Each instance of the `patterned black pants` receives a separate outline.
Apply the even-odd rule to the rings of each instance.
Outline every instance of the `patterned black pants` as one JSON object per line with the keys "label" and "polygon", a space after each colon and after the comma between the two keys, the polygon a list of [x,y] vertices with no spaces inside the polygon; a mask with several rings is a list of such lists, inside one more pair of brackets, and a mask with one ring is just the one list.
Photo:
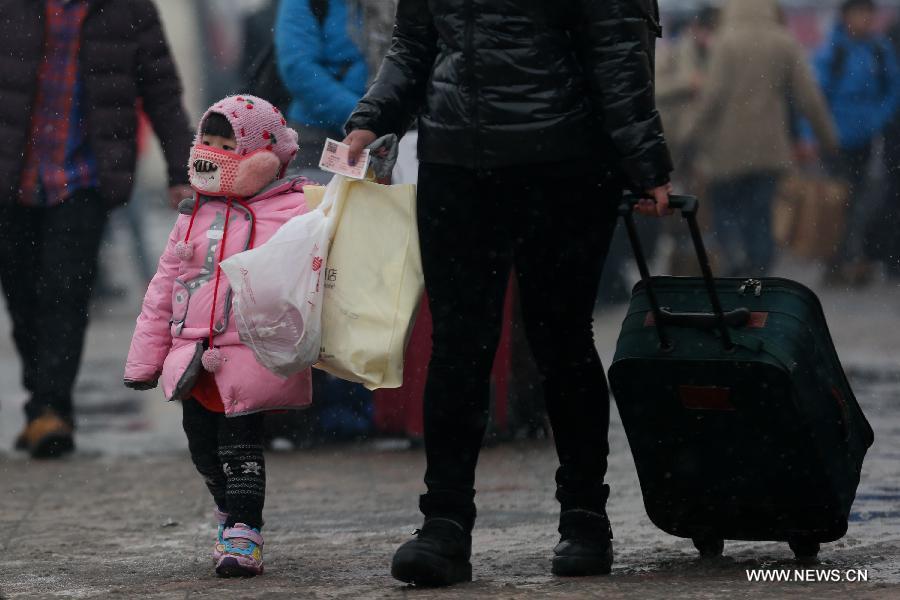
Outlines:
{"label": "patterned black pants", "polygon": [[239,522],[258,529],[262,526],[262,514],[265,498],[265,465],[263,451],[263,417],[262,413],[236,417],[229,417],[209,411],[193,398],[183,402],[183,427],[187,436],[191,458],[204,480],[218,507],[229,515],[226,526],[230,527]]}

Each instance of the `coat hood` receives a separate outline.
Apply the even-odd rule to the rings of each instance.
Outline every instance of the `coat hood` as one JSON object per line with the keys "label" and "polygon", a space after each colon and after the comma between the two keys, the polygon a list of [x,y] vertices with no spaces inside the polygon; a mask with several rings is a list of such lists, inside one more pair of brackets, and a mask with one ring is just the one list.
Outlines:
{"label": "coat hood", "polygon": [[273,182],[261,190],[254,196],[247,200],[248,203],[258,202],[279,195],[294,192],[302,192],[304,187],[308,185],[317,185],[305,177],[301,176],[290,176],[279,179]]}
{"label": "coat hood", "polygon": [[723,10],[722,19],[722,25],[727,28],[737,28],[747,25],[774,25],[779,23],[779,5],[778,0],[730,0]]}

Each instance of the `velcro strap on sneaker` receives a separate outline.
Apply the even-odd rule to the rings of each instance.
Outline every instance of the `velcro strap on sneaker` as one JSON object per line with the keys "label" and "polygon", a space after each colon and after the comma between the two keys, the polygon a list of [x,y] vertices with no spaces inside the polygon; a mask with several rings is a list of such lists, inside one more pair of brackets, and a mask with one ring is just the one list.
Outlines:
{"label": "velcro strap on sneaker", "polygon": [[251,541],[259,546],[263,546],[263,538],[259,532],[249,528],[237,527],[225,529],[223,533],[223,540],[240,539],[245,539]]}

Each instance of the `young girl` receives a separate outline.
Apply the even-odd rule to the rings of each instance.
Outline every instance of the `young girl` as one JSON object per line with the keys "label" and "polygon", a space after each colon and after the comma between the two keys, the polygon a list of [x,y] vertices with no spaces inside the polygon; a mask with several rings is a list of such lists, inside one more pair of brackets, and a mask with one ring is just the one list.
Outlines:
{"label": "young girl", "polygon": [[312,400],[309,371],[284,380],[258,365],[250,349],[241,344],[232,311],[232,293],[218,266],[224,259],[267,241],[288,219],[306,212],[302,179],[280,179],[298,150],[298,137],[275,107],[260,98],[245,95],[226,98],[215,104],[203,115],[189,162],[189,174],[195,197],[182,203],[180,214],[147,292],[133,338],[125,370],[125,385],[137,389],[153,389],[161,377],[165,398],[181,402],[191,458],[213,496],[219,528],[213,556],[219,576],[250,576],[263,573],[262,513],[265,496],[265,464],[263,454],[263,411],[304,407]]}

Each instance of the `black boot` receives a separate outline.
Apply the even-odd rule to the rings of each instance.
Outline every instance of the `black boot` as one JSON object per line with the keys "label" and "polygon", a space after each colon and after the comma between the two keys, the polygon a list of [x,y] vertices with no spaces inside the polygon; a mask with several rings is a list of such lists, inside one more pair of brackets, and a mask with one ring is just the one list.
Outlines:
{"label": "black boot", "polygon": [[610,573],[613,560],[612,539],[612,531],[605,509],[600,512],[578,509],[563,511],[560,516],[559,531],[562,537],[559,543],[554,549],[554,555],[552,563],[552,574],[559,576],[578,576],[605,575]]}
{"label": "black boot", "polygon": [[401,581],[419,586],[440,587],[471,581],[472,577],[471,554],[471,532],[459,520],[440,517],[426,518],[421,529],[415,532],[416,538],[405,543],[397,550],[392,561],[391,572],[392,576]]}

